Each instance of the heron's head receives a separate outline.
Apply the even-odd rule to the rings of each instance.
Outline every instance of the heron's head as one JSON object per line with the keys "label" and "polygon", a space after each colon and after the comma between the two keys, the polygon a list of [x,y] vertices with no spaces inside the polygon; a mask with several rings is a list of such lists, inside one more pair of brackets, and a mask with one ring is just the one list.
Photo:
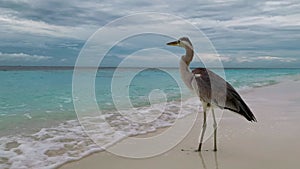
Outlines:
{"label": "heron's head", "polygon": [[181,37],[179,40],[167,43],[167,45],[173,46],[177,46],[185,48],[192,48],[192,44],[188,37]]}

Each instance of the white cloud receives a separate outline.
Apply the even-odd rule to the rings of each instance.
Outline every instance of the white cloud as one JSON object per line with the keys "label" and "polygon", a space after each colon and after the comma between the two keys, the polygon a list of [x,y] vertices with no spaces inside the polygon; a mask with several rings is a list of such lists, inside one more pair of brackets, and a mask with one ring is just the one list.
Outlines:
{"label": "white cloud", "polygon": [[226,21],[225,20],[224,25],[228,27],[241,26],[255,26],[253,25],[260,26],[267,26],[281,28],[279,27],[294,26],[300,26],[300,14],[291,14],[293,15],[277,16],[262,16],[264,15],[259,16],[239,17],[232,19],[234,20]]}
{"label": "white cloud", "polygon": [[121,67],[148,67],[152,68],[167,67],[178,67],[180,58],[176,55],[168,51],[156,48],[149,48],[151,49],[146,49],[140,50],[134,53],[123,58],[122,63],[118,66]]}
{"label": "white cloud", "polygon": [[271,61],[275,60],[283,62],[290,62],[298,60],[296,58],[284,57],[269,56],[260,56],[256,58],[259,60],[264,60]]}
{"label": "white cloud", "polygon": [[269,56],[264,56],[252,57],[248,57],[242,56],[244,57],[236,57],[236,60],[241,63],[242,62],[248,62],[263,61],[273,61],[286,62],[290,62],[297,61],[297,59],[296,58],[286,57]]}
{"label": "white cloud", "polygon": [[62,62],[66,62],[68,60],[65,58],[59,60]]}
{"label": "white cloud", "polygon": [[264,5],[263,6],[263,11],[271,11],[276,10],[280,8],[289,6],[293,3],[286,1],[266,1]]}
{"label": "white cloud", "polygon": [[1,53],[0,51],[0,61],[9,61],[13,62],[17,61],[34,62],[42,61],[44,60],[48,60],[52,58],[53,57],[47,56],[32,55],[21,53],[14,53],[10,54],[6,53]]}
{"label": "white cloud", "polygon": [[231,58],[227,56],[223,56],[216,53],[199,53],[195,55],[201,58],[201,60],[202,60],[206,62],[214,62],[218,61],[227,62],[232,60]]}
{"label": "white cloud", "polygon": [[7,15],[7,16],[0,15],[0,25],[1,31],[11,32],[28,33],[36,35],[48,36],[52,37],[67,38],[82,39],[86,39],[92,32],[91,33],[91,28],[87,29],[84,27],[61,26],[51,24],[41,21],[36,21],[28,19],[23,19]]}

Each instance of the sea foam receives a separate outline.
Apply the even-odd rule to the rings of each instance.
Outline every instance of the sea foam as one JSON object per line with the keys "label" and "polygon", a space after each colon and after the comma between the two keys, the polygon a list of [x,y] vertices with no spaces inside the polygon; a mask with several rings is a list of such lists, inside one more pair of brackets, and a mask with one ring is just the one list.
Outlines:
{"label": "sea foam", "polygon": [[[191,113],[199,112],[200,101],[196,98],[191,98],[181,103],[178,101],[174,101],[161,104],[157,104],[146,107],[135,108],[135,113],[137,112],[141,113],[136,117],[141,119],[141,123],[129,120],[130,116],[125,115],[130,114],[131,110],[123,110],[122,114],[114,112],[107,112],[100,116],[83,118],[81,122],[85,124],[85,128],[90,128],[86,131],[84,131],[78,120],[70,120],[60,124],[56,127],[44,128],[37,133],[25,135],[17,135],[5,136],[0,138],[0,168],[10,168],[14,169],[31,168],[55,168],[67,162],[79,159],[92,153],[102,151],[107,147],[127,137],[152,132],[159,128],[171,126],[177,118],[181,118]],[[147,116],[152,114],[161,110],[165,110],[158,117],[150,122],[143,123],[144,114]],[[93,141],[87,136],[87,132],[95,140]],[[94,141],[103,145],[103,146],[95,144]]]}

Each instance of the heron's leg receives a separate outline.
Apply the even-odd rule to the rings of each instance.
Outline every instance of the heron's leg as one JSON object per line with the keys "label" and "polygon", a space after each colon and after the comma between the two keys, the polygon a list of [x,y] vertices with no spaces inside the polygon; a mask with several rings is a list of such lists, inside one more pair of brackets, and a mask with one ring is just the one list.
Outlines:
{"label": "heron's leg", "polygon": [[203,140],[206,128],[207,123],[206,122],[206,116],[207,104],[205,104],[207,103],[203,104],[203,116],[204,114],[203,119],[203,123],[201,137],[200,138],[200,142],[198,147],[198,151],[201,151]]}
{"label": "heron's leg", "polygon": [[211,108],[213,119],[214,134],[214,151],[217,151],[217,124],[214,111],[213,107],[211,107]]}

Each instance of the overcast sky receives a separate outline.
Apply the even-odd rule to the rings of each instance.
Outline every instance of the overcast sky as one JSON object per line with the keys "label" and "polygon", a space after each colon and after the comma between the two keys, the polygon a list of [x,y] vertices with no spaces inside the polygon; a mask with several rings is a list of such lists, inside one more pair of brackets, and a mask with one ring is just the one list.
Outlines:
{"label": "overcast sky", "polygon": [[[211,41],[224,65],[228,67],[295,67],[300,68],[300,0],[277,1],[245,0],[220,0],[180,1],[174,0],[165,2],[157,0],[145,0],[127,2],[123,1],[104,0],[100,1],[92,0],[72,0],[68,1],[56,0],[0,0],[0,65],[74,65],[80,51],[88,38],[101,27],[120,17],[141,12],[158,12],[167,13],[181,17],[199,28]],[[184,53],[184,51],[167,47],[159,44],[164,44],[169,38],[146,35],[140,35],[118,44],[110,53],[103,66],[115,66],[128,55],[132,56],[130,61],[139,64],[145,62],[145,57],[149,58],[151,53],[156,52],[160,55],[168,54],[159,49],[170,51],[176,54]],[[201,57],[210,59],[212,61],[216,60],[216,55],[208,53],[197,51]],[[175,58],[167,56],[159,61],[165,65],[171,64],[167,58],[173,59]],[[129,27],[135,26],[135,22],[130,22],[125,25]],[[158,49],[149,52],[145,49],[154,47]],[[182,29],[178,29],[178,36]],[[104,43],[108,39],[102,38]],[[146,62],[151,62],[150,58]]]}

